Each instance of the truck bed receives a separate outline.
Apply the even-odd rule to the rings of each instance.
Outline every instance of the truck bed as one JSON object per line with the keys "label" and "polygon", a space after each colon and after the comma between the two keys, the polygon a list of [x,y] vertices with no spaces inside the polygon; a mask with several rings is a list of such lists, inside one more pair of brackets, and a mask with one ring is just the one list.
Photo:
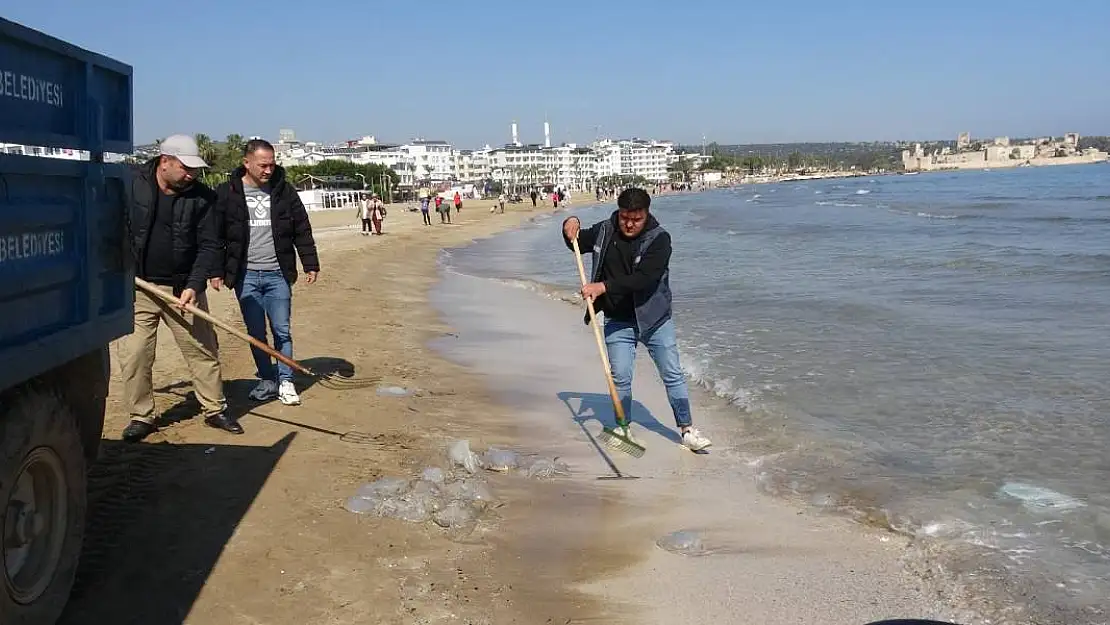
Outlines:
{"label": "truck bed", "polygon": [[127,165],[103,163],[103,152],[130,154],[133,150],[132,123],[132,68],[0,18],[0,142],[90,152],[88,161],[0,153],[0,391],[13,386],[103,346],[132,330],[133,283],[126,220]]}

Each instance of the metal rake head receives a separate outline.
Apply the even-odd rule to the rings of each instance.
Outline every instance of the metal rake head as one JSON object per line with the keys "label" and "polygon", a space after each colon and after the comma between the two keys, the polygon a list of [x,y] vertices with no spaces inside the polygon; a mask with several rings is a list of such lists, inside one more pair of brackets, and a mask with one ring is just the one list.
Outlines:
{"label": "metal rake head", "polygon": [[348,443],[366,445],[380,445],[382,444],[377,436],[361,432],[353,431],[349,431],[339,435],[339,440]]}
{"label": "metal rake head", "polygon": [[328,389],[342,391],[362,389],[371,387],[376,385],[382,380],[379,378],[360,378],[346,377],[333,373],[327,374],[313,374],[320,385]]}

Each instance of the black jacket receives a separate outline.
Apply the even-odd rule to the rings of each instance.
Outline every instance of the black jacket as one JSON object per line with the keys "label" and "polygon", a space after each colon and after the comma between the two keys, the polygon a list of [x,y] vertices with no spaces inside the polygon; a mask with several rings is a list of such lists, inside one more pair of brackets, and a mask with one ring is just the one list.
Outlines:
{"label": "black jacket", "polygon": [[[672,252],[670,235],[660,225],[654,215],[649,213],[644,227],[636,237],[627,240],[620,232],[617,210],[606,220],[598,222],[588,228],[581,228],[578,237],[579,249],[584,254],[595,253],[591,280],[603,282],[607,292],[598,299],[597,304],[608,319],[626,321],[638,320],[644,313],[643,307],[658,294],[663,296],[658,302],[652,302],[654,307],[664,304],[666,309],[648,311],[652,321],[661,321],[670,317],[669,262]],[[573,249],[572,243],[564,234],[563,239],[569,249]]]}
{"label": "black jacket", "polygon": [[[173,290],[179,294],[184,288],[192,288],[199,294],[205,290],[209,269],[219,260],[221,245],[214,210],[216,195],[211,189],[198,180],[179,194],[174,203],[172,237]],[[145,279],[145,261],[159,195],[155,171],[159,161],[158,157],[133,168],[130,193],[129,220],[136,275]]]}
{"label": "black jacket", "polygon": [[[289,284],[295,283],[298,275],[296,258],[298,254],[305,272],[320,271],[320,265],[308,214],[294,187],[286,181],[284,169],[278,166],[271,180],[271,223],[276,254],[283,276]],[[221,184],[217,189],[217,218],[224,243],[222,260],[210,275],[222,278],[232,288],[241,281],[246,272],[250,233],[249,217],[242,181],[245,169],[241,167],[231,173],[229,181]]]}

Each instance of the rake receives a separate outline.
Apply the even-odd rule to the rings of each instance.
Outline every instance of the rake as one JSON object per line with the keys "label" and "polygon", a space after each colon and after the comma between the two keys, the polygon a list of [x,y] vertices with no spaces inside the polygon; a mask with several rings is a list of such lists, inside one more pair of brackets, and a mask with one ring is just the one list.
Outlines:
{"label": "rake", "polygon": [[[235,337],[247,342],[299,372],[312,378],[324,388],[340,391],[363,389],[380,383],[380,378],[361,378],[345,377],[335,373],[325,373],[313,371],[304,365],[283,355],[265,343],[256,339],[191,304],[185,306],[184,310],[220,328]],[[135,285],[146,293],[178,308],[178,299],[141,278],[135,277]]]}
{"label": "rake", "polygon": [[[590,318],[606,378],[609,391],[616,415],[617,428],[604,427],[598,438],[608,446],[637,458],[642,457],[646,451],[645,447],[636,441],[631,434],[630,423],[625,414],[614,383],[601,329],[597,318],[593,300],[586,299],[587,306]],[[587,283],[587,278],[581,256],[580,248],[576,237],[572,239],[573,249],[581,282],[584,287]]]}

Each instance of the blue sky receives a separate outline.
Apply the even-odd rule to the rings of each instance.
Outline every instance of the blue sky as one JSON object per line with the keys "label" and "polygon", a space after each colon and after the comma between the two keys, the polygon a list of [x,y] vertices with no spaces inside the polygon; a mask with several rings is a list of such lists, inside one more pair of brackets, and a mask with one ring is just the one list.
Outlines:
{"label": "blue sky", "polygon": [[593,140],[598,125],[602,136],[667,138],[681,142],[717,141],[722,143],[949,138],[966,129],[975,135],[1110,134],[1110,1],[1104,0],[932,0],[924,2],[794,0],[789,2],[610,0],[541,2],[498,0],[258,2],[195,0],[174,3],[131,0],[0,0],[0,15],[132,65],[135,69],[135,138],[142,143],[175,132],[205,132],[217,138],[232,132],[276,138],[278,128],[295,128],[299,138],[332,141],[372,134],[389,143],[414,138],[445,139],[465,148],[508,142],[510,120],[518,119],[523,142],[540,142],[546,113],[556,142]]}

